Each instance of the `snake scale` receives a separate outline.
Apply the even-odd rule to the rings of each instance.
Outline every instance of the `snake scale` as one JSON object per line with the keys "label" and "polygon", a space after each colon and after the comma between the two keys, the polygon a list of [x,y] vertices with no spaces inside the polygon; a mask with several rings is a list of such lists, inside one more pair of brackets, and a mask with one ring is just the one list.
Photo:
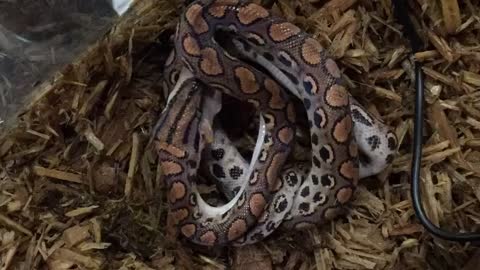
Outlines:
{"label": "snake scale", "polygon": [[[174,35],[174,48],[165,63],[164,87],[169,98],[155,129],[154,141],[168,192],[169,218],[176,230],[192,242],[205,246],[222,245],[243,245],[260,241],[278,228],[301,230],[332,219],[337,216],[342,208],[351,198],[359,179],[376,174],[392,162],[397,145],[397,139],[392,130],[353,99],[342,82],[341,73],[337,65],[315,38],[283,18],[275,16],[261,6],[245,0],[199,0],[190,4],[182,14]],[[257,141],[250,161],[246,160],[233,145],[225,131],[214,120],[221,109],[223,94],[252,105],[258,111],[260,121]],[[294,100],[299,101],[308,119],[308,130],[311,142],[310,161],[286,162],[294,147],[298,121]],[[217,183],[228,201],[220,206],[212,206],[203,199],[199,190],[198,173],[203,167],[208,171],[212,180]]]}

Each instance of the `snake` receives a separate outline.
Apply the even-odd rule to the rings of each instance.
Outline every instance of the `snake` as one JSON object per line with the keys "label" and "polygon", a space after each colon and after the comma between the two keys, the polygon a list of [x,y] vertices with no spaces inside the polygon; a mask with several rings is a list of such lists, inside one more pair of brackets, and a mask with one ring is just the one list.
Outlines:
{"label": "snake", "polygon": [[[167,103],[154,130],[156,149],[168,192],[169,214],[172,223],[184,237],[197,244],[208,246],[233,244],[242,245],[259,241],[281,226],[286,229],[301,230],[332,219],[339,214],[339,210],[350,201],[360,178],[376,174],[392,163],[398,142],[395,133],[377,117],[371,114],[350,95],[342,79],[341,71],[334,60],[313,36],[281,17],[274,15],[262,6],[246,0],[197,0],[187,6],[181,15],[174,34],[174,47],[165,63],[163,88],[169,93]],[[221,95],[231,96],[252,105],[258,112],[260,121],[257,140],[250,162],[241,156],[221,127],[213,123],[222,106]],[[297,118],[294,100],[299,101],[306,113],[311,144],[311,153],[309,162],[286,162],[294,146]],[[213,180],[219,182],[228,200],[223,206],[211,206],[200,196],[198,173],[203,165],[211,172]],[[230,168],[227,177],[224,168]],[[362,162],[360,152],[366,157]]]}

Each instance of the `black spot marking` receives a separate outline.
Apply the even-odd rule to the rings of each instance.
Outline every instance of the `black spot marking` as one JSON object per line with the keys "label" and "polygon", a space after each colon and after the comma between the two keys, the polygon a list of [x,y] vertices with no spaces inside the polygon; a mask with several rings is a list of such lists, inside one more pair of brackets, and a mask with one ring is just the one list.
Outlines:
{"label": "black spot marking", "polygon": [[265,52],[264,54],[263,52],[263,57],[269,61],[273,61],[274,59],[273,55],[267,52]]}
{"label": "black spot marking", "polygon": [[264,118],[265,124],[269,125],[268,124],[272,123],[273,116],[269,114],[267,114],[267,116],[266,114]]}
{"label": "black spot marking", "polygon": [[195,194],[191,194],[189,197],[189,201],[190,205],[195,206],[197,205],[197,198]]}
{"label": "black spot marking", "polygon": [[274,208],[275,212],[280,213],[284,211],[288,205],[288,202],[285,195],[282,194],[282,195],[278,197],[274,203]]}
{"label": "black spot marking", "polygon": [[388,148],[393,151],[394,150],[396,149],[396,144],[397,146],[396,140],[393,136],[392,134],[388,139]]}
{"label": "black spot marking", "polygon": [[300,194],[301,194],[302,197],[306,197],[309,196],[310,192],[309,187],[307,186],[303,188]]}
{"label": "black spot marking", "polygon": [[352,116],[356,123],[357,122],[362,123],[364,125],[371,127],[372,125],[372,123],[366,118],[365,117],[358,109],[353,109],[352,112]]}
{"label": "black spot marking", "polygon": [[222,159],[223,158],[225,153],[224,149],[218,148],[220,149],[215,149],[211,151],[211,154],[213,158],[214,159],[218,161]]}
{"label": "black spot marking", "polygon": [[371,163],[371,158],[366,155],[362,153],[359,153],[359,157],[358,158],[360,159],[358,159],[361,164],[365,166],[366,166]]}
{"label": "black spot marking", "polygon": [[178,81],[180,74],[179,72],[176,72],[173,77],[173,78],[175,81],[176,83]]}
{"label": "black spot marking", "polygon": [[321,147],[321,148],[319,152],[321,159],[325,162],[330,162],[329,160],[332,158],[331,155],[332,154],[326,146],[325,146]]}
{"label": "black spot marking", "polygon": [[319,141],[319,139],[317,135],[318,134],[313,134],[311,137],[311,141],[313,145],[318,145]]}
{"label": "black spot marking", "polygon": [[367,140],[368,146],[369,144],[371,148],[371,152],[372,151],[378,148],[380,144],[380,139],[377,135],[373,135],[369,137],[368,136]]}
{"label": "black spot marking", "polygon": [[180,73],[176,70],[175,70],[171,72],[170,75],[170,83],[172,84],[176,84],[177,80],[178,81]]}
{"label": "black spot marking", "polygon": [[306,212],[308,212],[310,208],[310,207],[309,203],[306,203],[304,202],[299,205],[299,210]]}
{"label": "black spot marking", "polygon": [[264,237],[264,235],[260,232],[258,232],[251,236],[251,240],[256,241],[261,241]]}
{"label": "black spot marking", "polygon": [[324,203],[326,202],[325,197],[325,196],[320,193],[322,192],[317,192],[313,197],[313,202],[317,203],[321,202]]}
{"label": "black spot marking", "polygon": [[271,136],[270,135],[266,135],[264,138],[264,143],[267,144],[271,142]]}
{"label": "black spot marking", "polygon": [[260,153],[259,158],[258,160],[262,162],[263,162],[267,159],[268,153],[266,149],[262,149]]}
{"label": "black spot marking", "polygon": [[201,212],[195,211],[193,214],[193,218],[197,220],[201,218],[203,217],[201,216],[203,216]]}
{"label": "black spot marking", "polygon": [[191,168],[195,168],[197,166],[197,162],[194,160],[188,160],[188,162],[187,162],[189,167]]}
{"label": "black spot marking", "polygon": [[269,221],[266,226],[267,231],[269,231],[270,232],[275,230],[276,228],[275,224],[276,225],[273,221],[272,221]]}
{"label": "black spot marking", "polygon": [[312,175],[311,178],[312,178],[312,182],[314,185],[318,185],[319,184],[319,180],[317,175]]}
{"label": "black spot marking", "polygon": [[279,54],[279,61],[286,66],[290,67],[294,64],[289,60],[291,59],[287,59],[284,54],[280,53],[282,54]]}
{"label": "black spot marking", "polygon": [[242,235],[244,236],[241,236],[235,240],[235,244],[236,243],[240,244],[245,243],[246,239],[246,235]]}
{"label": "black spot marking", "polygon": [[262,44],[257,39],[252,37],[248,37],[247,40],[257,46],[262,46]]}
{"label": "black spot marking", "polygon": [[311,101],[309,99],[306,98],[303,100],[304,106],[308,111],[310,109],[311,105]]}
{"label": "black spot marking", "polygon": [[388,156],[387,154],[386,161],[388,163],[392,163],[394,159],[394,155],[393,154],[389,154]]}
{"label": "black spot marking", "polygon": [[326,187],[330,187],[334,186],[335,179],[334,176],[328,174],[321,176],[321,184]]}
{"label": "black spot marking", "polygon": [[244,191],[240,196],[237,202],[237,207],[240,208],[243,206],[246,201],[246,194]]}
{"label": "black spot marking", "polygon": [[235,193],[235,195],[240,191],[241,187],[239,186],[237,187],[235,187],[232,191],[234,195]]}
{"label": "black spot marking", "polygon": [[312,94],[312,90],[313,86],[311,82],[309,81],[304,80],[303,82],[303,86],[306,92],[311,95]]}
{"label": "black spot marking", "polygon": [[225,173],[223,169],[220,165],[216,164],[215,163],[212,167],[212,172],[215,177],[220,178],[225,178]]}
{"label": "black spot marking", "polygon": [[284,70],[281,70],[293,84],[298,85],[299,83],[298,78],[296,77],[292,74]]}
{"label": "black spot marking", "polygon": [[295,186],[298,182],[298,178],[296,174],[292,172],[291,174],[290,172],[286,178],[286,181],[289,186]]}
{"label": "black spot marking", "polygon": [[205,221],[208,223],[214,222],[212,221],[215,220],[211,217],[208,218],[207,217]]}
{"label": "black spot marking", "polygon": [[[199,151],[200,141],[200,134],[201,133],[197,132],[194,138],[194,150],[198,152]],[[185,136],[189,133],[185,133],[185,135],[184,139],[187,137]]]}
{"label": "black spot marking", "polygon": [[316,127],[318,128],[322,128],[322,126],[325,121],[325,119],[323,119],[324,115],[322,115],[317,111],[315,111],[314,116],[314,122]]}
{"label": "black spot marking", "polygon": [[264,139],[263,143],[266,144],[270,144],[271,142],[270,138],[267,134],[264,138]]}
{"label": "black spot marking", "polygon": [[236,180],[237,179],[243,174],[243,169],[237,166],[235,166],[229,170],[230,177]]}
{"label": "black spot marking", "polygon": [[313,156],[312,160],[314,165],[319,168],[320,168],[321,164],[319,159],[315,156]]}

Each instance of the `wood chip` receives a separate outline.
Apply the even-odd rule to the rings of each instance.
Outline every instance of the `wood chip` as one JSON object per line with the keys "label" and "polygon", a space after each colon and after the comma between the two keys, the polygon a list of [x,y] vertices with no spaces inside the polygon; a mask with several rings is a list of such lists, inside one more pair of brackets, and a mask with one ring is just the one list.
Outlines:
{"label": "wood chip", "polygon": [[38,176],[43,176],[52,178],[60,180],[63,180],[76,183],[83,183],[82,176],[78,174],[70,173],[58,170],[45,168],[40,166],[35,166],[34,165],[33,170]]}
{"label": "wood chip", "polygon": [[23,233],[29,236],[33,236],[32,232],[20,224],[16,222],[8,217],[0,213],[0,223],[4,224],[4,225]]}
{"label": "wood chip", "polygon": [[435,32],[428,29],[427,31],[427,35],[431,42],[433,46],[435,46],[439,53],[444,57],[446,61],[451,62],[454,60],[453,51],[445,40],[445,39],[437,35]]}
{"label": "wood chip", "polygon": [[72,247],[81,242],[82,242],[90,237],[89,228],[89,226],[81,226],[77,225],[69,228],[63,232],[63,239],[67,247]]}
{"label": "wood chip", "polygon": [[457,29],[460,27],[461,21],[461,16],[459,7],[458,2],[457,0],[442,0],[441,2],[443,15],[443,19],[447,33],[451,34],[456,33]]}
{"label": "wood chip", "polygon": [[250,269],[254,270],[255,269],[272,269],[272,262],[270,257],[266,250],[258,246],[251,246],[247,248],[239,248],[235,250],[235,254],[233,258],[233,264],[232,269],[237,270]]}
{"label": "wood chip", "polygon": [[94,209],[96,209],[100,206],[93,205],[95,206],[84,207],[78,208],[73,210],[66,213],[65,212],[65,216],[70,217],[74,217],[87,214],[92,213]]}
{"label": "wood chip", "polygon": [[139,135],[135,132],[132,136],[132,148],[129,166],[128,171],[127,180],[125,186],[125,195],[128,199],[130,197],[133,184],[133,176],[136,170],[137,166],[139,151]]}
{"label": "wood chip", "polygon": [[83,255],[70,249],[64,248],[60,248],[52,254],[48,260],[50,269],[65,269],[60,267],[77,265],[89,268],[94,268],[98,269],[102,264],[102,260],[88,256]]}

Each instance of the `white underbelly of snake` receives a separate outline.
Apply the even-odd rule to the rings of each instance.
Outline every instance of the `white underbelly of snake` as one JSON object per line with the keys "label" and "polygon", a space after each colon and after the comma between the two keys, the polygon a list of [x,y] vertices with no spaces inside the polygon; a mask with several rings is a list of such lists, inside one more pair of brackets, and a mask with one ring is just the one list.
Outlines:
{"label": "white underbelly of snake", "polygon": [[[189,145],[187,139],[175,144],[166,132],[157,131],[157,142],[162,169],[165,173],[173,215],[181,233],[192,241],[204,245],[243,245],[259,241],[270,234],[281,225],[286,228],[303,229],[334,218],[345,203],[349,202],[358,179],[377,174],[392,161],[398,143],[394,132],[378,118],[373,116],[351,97],[341,83],[339,69],[316,41],[298,28],[282,19],[274,17],[262,7],[246,1],[225,0],[190,3],[176,31],[176,47],[166,62],[165,77],[170,101],[187,89],[178,85],[190,77],[202,82],[204,86],[251,103],[262,112],[258,139],[252,159],[248,162],[241,156],[220,127],[213,127],[213,118],[221,106],[219,99],[205,98],[205,103],[196,103],[202,119],[196,129],[183,130],[182,136],[193,139]],[[310,124],[311,150],[311,162],[284,164],[294,138],[294,118],[286,92],[302,101]],[[214,207],[207,204],[198,193],[193,179],[202,158],[214,181],[218,182],[230,202],[222,206]],[[236,54],[229,53],[215,41],[212,29],[234,31],[230,45],[235,47]],[[184,111],[167,106],[163,113],[163,118],[172,117],[170,123],[175,124],[174,115],[179,122]],[[368,158],[368,163],[359,162],[358,151]],[[165,129],[164,125],[159,125],[158,130]],[[204,148],[206,155],[199,154]],[[208,143],[207,136],[214,142]],[[188,174],[182,174],[188,168]]]}

